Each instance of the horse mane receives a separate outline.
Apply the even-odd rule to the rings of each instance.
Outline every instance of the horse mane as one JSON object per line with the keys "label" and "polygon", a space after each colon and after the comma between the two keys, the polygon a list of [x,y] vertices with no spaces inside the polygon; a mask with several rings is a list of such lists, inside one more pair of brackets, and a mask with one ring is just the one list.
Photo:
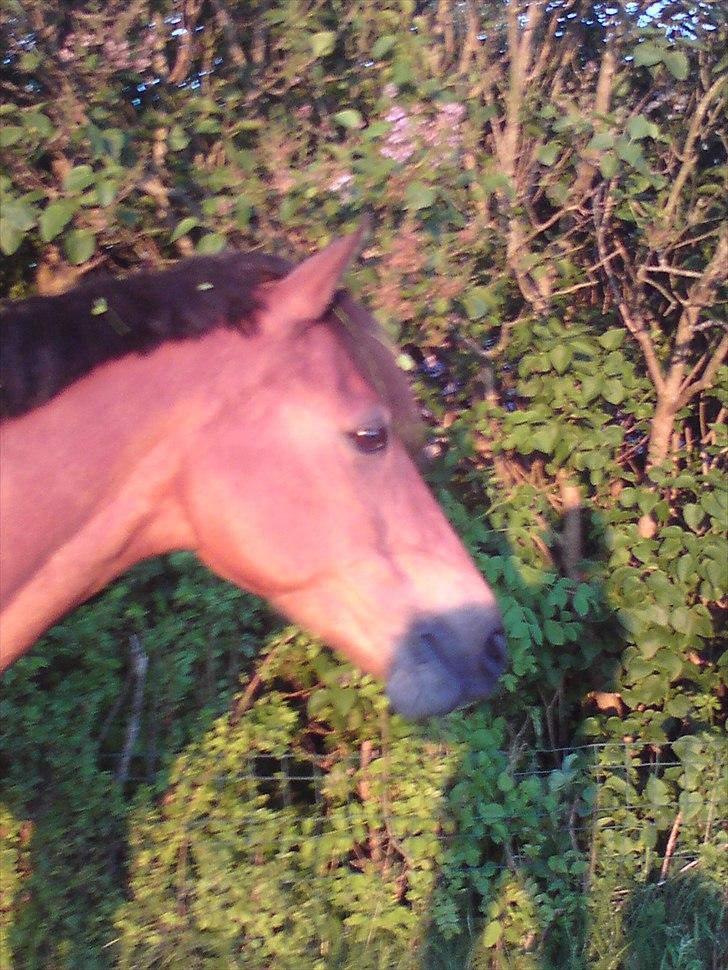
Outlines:
{"label": "horse mane", "polygon": [[[193,257],[161,271],[137,272],[125,278],[96,278],[64,294],[8,303],[0,309],[0,418],[17,417],[38,407],[101,364],[133,353],[148,354],[167,340],[197,338],[219,327],[227,327],[248,335],[254,332],[258,302],[254,291],[261,282],[286,276],[293,264],[271,255],[228,253],[212,256]],[[334,327],[360,370],[391,409],[397,433],[412,452],[418,451],[422,441],[421,416],[406,378],[398,367],[391,348],[375,320],[343,290],[338,292],[326,320]]]}
{"label": "horse mane", "polygon": [[192,257],[164,270],[135,273],[125,278],[97,278],[59,296],[35,297],[5,305],[0,312],[0,417],[15,417],[34,409],[103,363],[132,353],[147,354],[167,340],[198,337],[219,327],[235,328],[245,334],[253,333],[257,303],[254,292],[260,282],[284,276],[292,265],[283,259],[259,254],[226,253],[215,256]]}

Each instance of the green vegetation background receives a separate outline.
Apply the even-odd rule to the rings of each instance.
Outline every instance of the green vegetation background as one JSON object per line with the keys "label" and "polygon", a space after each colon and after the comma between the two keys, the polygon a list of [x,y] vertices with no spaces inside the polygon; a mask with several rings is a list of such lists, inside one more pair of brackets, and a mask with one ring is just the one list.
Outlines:
{"label": "green vegetation background", "polygon": [[274,617],[261,602],[214,579],[185,554],[143,564],[51,631],[3,680],[0,893],[2,967],[284,967],[713,968],[726,965],[727,789],[725,750],[726,457],[726,15],[720,4],[470,3],[140,0],[58,4],[2,0],[0,243],[4,291],[12,297],[69,286],[90,269],[119,272],[229,245],[301,256],[374,211],[376,234],[351,282],[399,343],[431,420],[430,482],[501,600],[512,659],[497,699],[423,729],[390,717],[380,687]]}

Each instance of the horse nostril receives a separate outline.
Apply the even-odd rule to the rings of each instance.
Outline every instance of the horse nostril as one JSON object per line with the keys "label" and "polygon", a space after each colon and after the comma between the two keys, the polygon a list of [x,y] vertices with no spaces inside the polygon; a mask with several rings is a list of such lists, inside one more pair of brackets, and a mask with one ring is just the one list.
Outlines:
{"label": "horse nostril", "polygon": [[505,665],[507,657],[507,642],[503,628],[499,626],[489,636],[484,645],[484,656],[481,663],[488,673],[492,673],[492,669],[494,665],[501,671]]}

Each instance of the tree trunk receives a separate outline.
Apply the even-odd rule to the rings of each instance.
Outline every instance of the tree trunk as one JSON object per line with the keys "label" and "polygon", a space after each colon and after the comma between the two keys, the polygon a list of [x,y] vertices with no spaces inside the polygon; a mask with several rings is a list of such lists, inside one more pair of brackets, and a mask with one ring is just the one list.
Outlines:
{"label": "tree trunk", "polygon": [[651,468],[664,462],[670,454],[671,448],[671,441],[675,422],[676,408],[672,401],[659,399],[651,423],[648,445],[647,467]]}

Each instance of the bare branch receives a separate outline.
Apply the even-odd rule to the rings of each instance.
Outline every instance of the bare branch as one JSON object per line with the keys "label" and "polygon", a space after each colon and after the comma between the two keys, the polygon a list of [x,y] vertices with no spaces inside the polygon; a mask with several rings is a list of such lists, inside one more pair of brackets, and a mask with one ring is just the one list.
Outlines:
{"label": "bare branch", "polygon": [[587,288],[592,288],[597,285],[597,281],[588,281],[586,282],[580,283],[563,289],[557,290],[552,293],[552,297],[563,296]]}
{"label": "bare branch", "polygon": [[666,880],[669,867],[683,819],[682,811],[678,811],[673,823],[666,848],[661,868],[659,885],[662,885]]}
{"label": "bare branch", "polygon": [[656,354],[655,347],[643,321],[636,311],[632,311],[627,303],[607,256],[606,233],[605,225],[613,203],[607,189],[604,187],[594,194],[593,209],[598,249],[604,268],[610,291],[626,327],[641,347],[649,374],[659,395],[664,391],[665,378]]}
{"label": "bare branch", "polygon": [[703,391],[711,388],[717,372],[719,368],[728,356],[728,333],[722,339],[718,347],[712,356],[703,373],[703,377],[698,381],[686,387],[679,398],[677,406],[678,410],[686,404],[695,396]]}
{"label": "bare branch", "polygon": [[682,165],[674,182],[664,210],[665,221],[669,221],[673,217],[682,191],[686,181],[697,163],[698,157],[694,149],[701,132],[701,128],[704,118],[712,100],[725,83],[725,76],[721,75],[713,83],[700,100],[695,110],[681,155],[682,159]]}
{"label": "bare branch", "polygon": [[690,270],[685,270],[666,265],[658,266],[642,266],[639,273],[653,272],[699,279],[703,277],[703,273]]}

